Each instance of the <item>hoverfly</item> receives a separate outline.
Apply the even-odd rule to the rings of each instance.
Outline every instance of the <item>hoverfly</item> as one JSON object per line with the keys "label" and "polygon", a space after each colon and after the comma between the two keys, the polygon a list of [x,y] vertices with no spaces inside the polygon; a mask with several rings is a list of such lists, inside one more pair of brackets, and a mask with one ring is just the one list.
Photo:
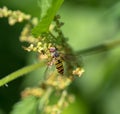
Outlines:
{"label": "hoverfly", "polygon": [[52,66],[54,64],[56,68],[58,73],[62,75],[64,74],[64,68],[61,56],[60,55],[56,48],[56,47],[51,46],[49,49],[49,50],[51,57],[52,60],[49,62],[48,61],[48,65]]}
{"label": "hoverfly", "polygon": [[[50,57],[47,58],[49,59],[47,64],[48,64],[46,69],[45,72],[45,77],[47,77],[51,74],[49,73],[52,73],[52,68],[56,67],[54,68],[56,69],[58,74],[63,75],[65,74],[65,68],[67,72],[72,71],[70,69],[74,70],[73,69],[73,66],[75,66],[79,67],[78,62],[75,55],[70,54],[66,54],[59,52],[55,46],[50,46],[47,51],[49,52]],[[64,64],[64,62],[66,63],[68,64]],[[45,53],[44,51],[43,56]]]}

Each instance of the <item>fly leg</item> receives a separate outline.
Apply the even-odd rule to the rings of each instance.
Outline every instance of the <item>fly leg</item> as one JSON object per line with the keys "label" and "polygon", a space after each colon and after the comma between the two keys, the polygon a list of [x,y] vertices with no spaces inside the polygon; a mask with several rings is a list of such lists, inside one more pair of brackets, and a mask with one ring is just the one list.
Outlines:
{"label": "fly leg", "polygon": [[46,75],[44,76],[46,80],[47,79],[48,79],[52,72],[53,72],[54,62],[55,61],[53,57],[47,64],[47,67],[44,74]]}

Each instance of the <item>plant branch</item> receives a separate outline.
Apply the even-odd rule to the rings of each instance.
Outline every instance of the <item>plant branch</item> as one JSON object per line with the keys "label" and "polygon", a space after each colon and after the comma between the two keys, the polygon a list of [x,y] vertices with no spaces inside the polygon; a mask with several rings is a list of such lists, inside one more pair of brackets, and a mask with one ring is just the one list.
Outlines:
{"label": "plant branch", "polygon": [[44,106],[49,102],[49,98],[52,92],[53,92],[53,88],[52,87],[48,87],[44,95],[40,100],[39,103],[39,108],[38,106],[39,110],[43,110]]}
{"label": "plant branch", "polygon": [[78,56],[79,55],[84,55],[95,54],[100,52],[107,51],[116,47],[120,45],[120,40],[115,40],[113,41],[105,42],[102,44],[92,47],[86,49],[80,50],[76,52]]}
{"label": "plant branch", "polygon": [[34,70],[41,67],[45,65],[45,63],[44,62],[40,62],[40,63],[35,64],[24,67],[6,76],[4,77],[6,78],[1,79],[0,82],[0,87],[15,79],[23,75],[33,71]]}

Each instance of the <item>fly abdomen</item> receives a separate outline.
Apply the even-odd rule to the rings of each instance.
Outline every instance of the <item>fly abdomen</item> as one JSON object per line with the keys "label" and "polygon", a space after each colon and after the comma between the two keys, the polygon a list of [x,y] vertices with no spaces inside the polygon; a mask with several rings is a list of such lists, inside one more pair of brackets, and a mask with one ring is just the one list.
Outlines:
{"label": "fly abdomen", "polygon": [[64,69],[63,64],[61,60],[56,60],[55,64],[56,66],[56,68],[58,72],[59,73],[63,75],[64,71]]}

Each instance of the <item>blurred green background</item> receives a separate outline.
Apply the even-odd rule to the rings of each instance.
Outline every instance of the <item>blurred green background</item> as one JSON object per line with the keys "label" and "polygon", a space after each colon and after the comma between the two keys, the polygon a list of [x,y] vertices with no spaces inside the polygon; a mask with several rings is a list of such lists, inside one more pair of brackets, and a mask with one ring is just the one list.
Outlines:
{"label": "blurred green background", "polygon": [[[106,52],[85,56],[82,57],[85,71],[84,75],[80,78],[74,81],[72,85],[69,87],[69,91],[75,94],[77,99],[75,103],[72,104],[62,113],[67,114],[120,114],[120,54],[120,46]],[[118,0],[65,0],[65,2],[59,11],[62,18],[62,20],[65,24],[63,29],[65,36],[69,38],[69,43],[75,51],[80,50],[94,46],[110,40],[115,40],[120,39],[120,1]],[[33,61],[34,56],[30,52],[29,54],[22,49],[22,44],[19,40],[19,36],[21,31],[25,24],[26,23],[19,23],[12,27],[8,25],[7,19],[3,18],[0,21],[0,78],[1,78],[10,73],[20,68]],[[12,110],[13,104],[20,100],[20,92],[27,86],[34,86],[41,79],[39,70],[24,77],[15,80],[9,83],[7,87],[0,87],[0,114],[8,114]],[[37,0],[25,0],[27,1],[21,0],[0,0],[0,7],[6,6],[10,9],[15,10],[20,10],[26,13],[39,17],[40,12],[37,4]]]}

